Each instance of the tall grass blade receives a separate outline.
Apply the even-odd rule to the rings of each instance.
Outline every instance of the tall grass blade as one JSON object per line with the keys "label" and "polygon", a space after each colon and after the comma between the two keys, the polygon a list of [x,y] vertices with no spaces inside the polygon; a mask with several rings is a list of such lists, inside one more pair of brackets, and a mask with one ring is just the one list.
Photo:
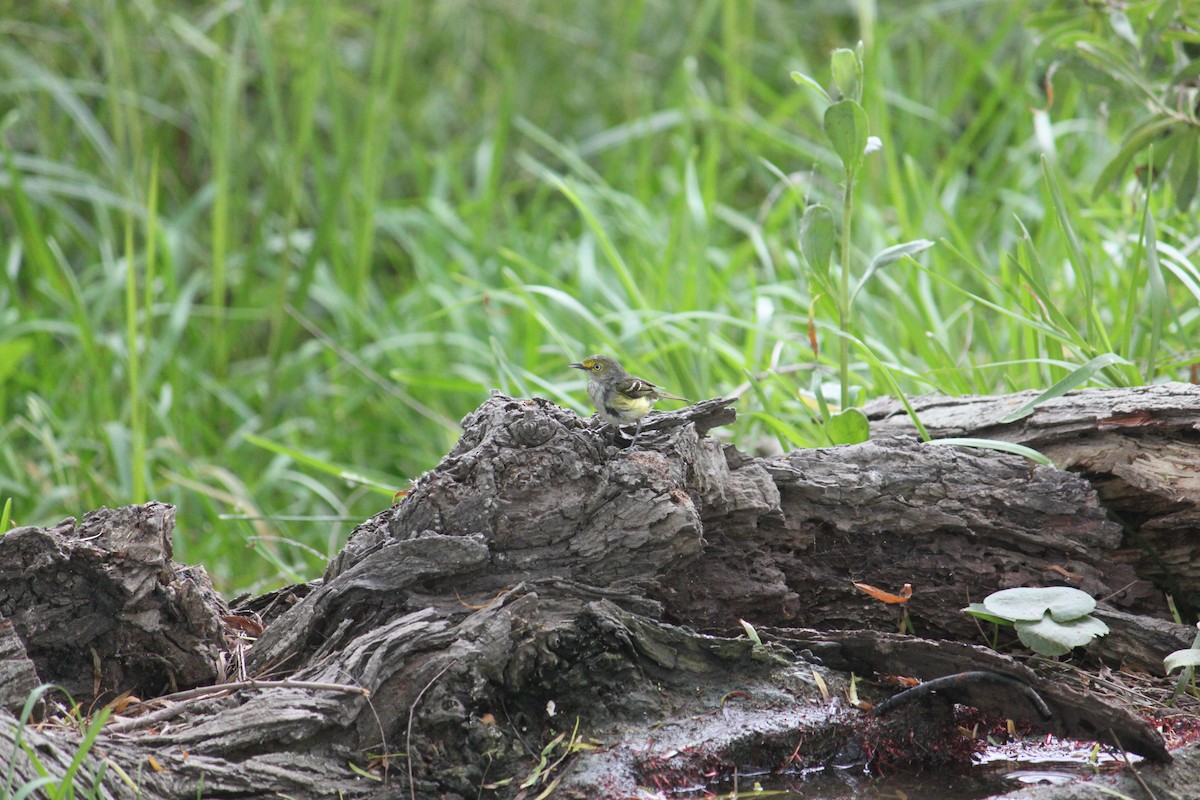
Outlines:
{"label": "tall grass blade", "polygon": [[1003,424],[1015,422],[1033,413],[1039,405],[1050,399],[1060,397],[1077,388],[1088,381],[1097,373],[1111,365],[1128,365],[1129,361],[1114,353],[1107,353],[1096,357],[1083,364],[1045,391],[1020,406],[999,420]]}
{"label": "tall grass blade", "polygon": [[1055,464],[1046,456],[1038,451],[1023,445],[999,440],[965,437],[946,437],[948,438],[931,439],[926,443],[936,445],[959,446],[993,450],[1022,456],[1048,467],[1057,468]]}
{"label": "tall grass blade", "polygon": [[371,477],[358,469],[342,466],[297,449],[271,441],[262,437],[247,433],[242,436],[247,442],[268,451],[291,458],[297,462],[313,468],[347,482],[361,485],[386,496],[394,496],[399,489],[401,481],[391,480],[385,477]]}
{"label": "tall grass blade", "polygon": [[[1144,350],[1145,358],[1144,378],[1148,382],[1153,382],[1158,371],[1158,360],[1165,320],[1169,311],[1167,290],[1158,253],[1158,242],[1154,217],[1150,212],[1152,200],[1147,190],[1143,212],[1141,246],[1147,269],[1147,302],[1149,314],[1150,339]],[[1135,352],[1132,346],[1128,351]]]}

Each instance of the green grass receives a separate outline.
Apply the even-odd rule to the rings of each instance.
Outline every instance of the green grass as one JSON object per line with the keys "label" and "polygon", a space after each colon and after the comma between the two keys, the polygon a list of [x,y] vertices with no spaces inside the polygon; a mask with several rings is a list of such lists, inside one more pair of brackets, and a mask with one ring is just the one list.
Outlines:
{"label": "green grass", "polygon": [[43,684],[30,691],[12,732],[13,749],[0,765],[4,778],[0,791],[0,799],[22,800],[28,797],[43,797],[49,800],[73,800],[77,797],[96,798],[107,796],[102,786],[109,767],[136,793],[140,790],[121,768],[106,758],[98,758],[92,751],[100,732],[112,713],[112,707],[105,706],[88,717],[83,716],[82,709],[67,696],[71,704],[69,712],[57,714],[41,723],[60,728],[70,726],[79,736],[78,744],[67,763],[61,763],[66,753],[40,752],[36,741],[27,741],[34,727],[31,723],[35,710],[58,688],[50,684]]}
{"label": "green grass", "polygon": [[[935,391],[958,393],[1046,389],[1109,351],[1123,358],[1090,375],[1092,386],[1184,379],[1196,361],[1200,284],[1194,216],[1177,210],[1169,181],[1144,189],[1127,175],[1093,200],[1092,185],[1143,108],[1135,99],[1058,74],[1049,111],[1041,82],[1051,60],[1028,27],[1036,7],[1027,2],[886,2],[849,16],[846,3],[757,0],[566,2],[152,2],[0,3],[0,490],[17,524],[43,524],[99,506],[158,499],[179,505],[176,558],[205,565],[226,592],[315,576],[354,524],[391,500],[346,470],[397,488],[436,463],[457,438],[457,421],[496,388],[586,410],[581,378],[565,364],[597,350],[621,356],[626,366],[689,398],[725,394],[752,376],[733,435],[748,446],[761,437],[816,442],[800,390],[836,387],[837,318],[828,298],[814,298],[795,239],[806,203],[840,206],[836,156],[821,130],[822,100],[788,76],[803,71],[829,86],[828,53],[863,38],[868,77],[863,103],[885,148],[868,158],[856,184],[851,262],[857,276],[883,247],[922,238],[938,245],[876,272],[855,300],[852,378],[858,396]],[[1080,13],[1080,26],[1105,31],[1107,16]],[[814,308],[819,355],[809,347],[809,308]]]}

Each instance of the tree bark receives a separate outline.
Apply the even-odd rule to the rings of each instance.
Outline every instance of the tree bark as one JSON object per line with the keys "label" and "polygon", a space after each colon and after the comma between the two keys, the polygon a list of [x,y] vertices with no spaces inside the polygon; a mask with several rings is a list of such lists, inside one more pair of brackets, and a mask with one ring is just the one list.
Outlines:
{"label": "tree bark", "polygon": [[[130,690],[148,702],[118,711],[83,764],[90,773],[115,764],[151,797],[238,797],[277,792],[296,797],[532,797],[551,786],[564,797],[635,797],[645,786],[662,791],[751,767],[786,770],[821,763],[937,763],[961,760],[970,748],[955,728],[950,703],[955,699],[1068,736],[1120,743],[1154,760],[1169,760],[1163,738],[1148,721],[1042,673],[1036,663],[982,647],[986,637],[961,608],[999,588],[1072,584],[1098,597],[1112,632],[1089,647],[1087,659],[1139,664],[1160,674],[1163,654],[1190,646],[1195,629],[1170,623],[1159,593],[1136,559],[1118,559],[1130,546],[1085,475],[1042,467],[1016,456],[885,435],[867,444],[752,459],[706,433],[734,417],[727,399],[649,418],[634,449],[619,449],[614,432],[549,403],[495,395],[464,420],[464,436],[439,466],[418,480],[399,504],[360,524],[320,581],[271,594],[230,613],[207,587],[201,571],[170,563],[171,509],[158,503],[93,513],[81,524],[12,531],[1,543],[0,566],[0,607],[16,635],[0,636],[0,672],[22,677],[4,702],[12,710],[36,683],[49,678],[98,703]],[[897,674],[928,680],[968,670],[1005,676],[1004,680],[965,685],[879,717],[849,706],[846,669],[868,679]],[[1196,456],[1181,407],[1199,396],[1174,388],[1171,413],[1151,391],[1108,398],[1127,436],[1145,419],[1156,437],[1173,425],[1184,456]],[[75,735],[0,725],[11,748],[15,729],[54,763],[69,764]],[[853,581],[914,592],[905,606],[918,637],[895,634],[899,612],[854,588]],[[219,686],[209,695],[150,700],[165,690],[214,683],[224,664],[242,664],[257,681]],[[109,769],[102,796],[135,796]],[[876,702],[893,692],[882,684],[859,684],[859,693]],[[1035,690],[1053,715],[1046,721],[1027,691]],[[752,642],[740,620],[756,625],[765,643]],[[15,757],[17,775],[33,777],[29,761]],[[876,414],[881,434],[903,427]],[[1072,426],[1064,405],[1055,417],[1064,432]],[[1162,496],[1182,497],[1178,475]],[[1153,470],[1137,472],[1153,495]]]}
{"label": "tree bark", "polygon": [[[1114,562],[1132,566],[1140,577],[1170,593],[1192,617],[1200,610],[1200,537],[1192,535],[1200,526],[1200,388],[1192,384],[1172,383],[1121,390],[1082,390],[1043,402],[1029,415],[1008,424],[1001,419],[1038,395],[1035,391],[1002,397],[920,397],[911,402],[931,436],[988,438],[1027,445],[1047,455],[1058,467],[1083,476],[1096,489],[1102,507],[1127,530],[1121,546],[1110,554]],[[911,435],[915,430],[899,402],[883,399],[867,406],[874,435]]]}
{"label": "tree bark", "polygon": [[[82,703],[127,692],[152,697],[178,688],[216,681],[220,653],[225,649],[220,615],[226,611],[203,569],[171,562],[174,507],[157,502],[115,510],[101,509],[85,515],[81,524],[70,518],[51,528],[18,527],[0,538],[0,614],[11,625],[41,680],[57,684]],[[26,670],[17,679],[22,687],[30,681]],[[31,686],[15,692],[24,695]]]}

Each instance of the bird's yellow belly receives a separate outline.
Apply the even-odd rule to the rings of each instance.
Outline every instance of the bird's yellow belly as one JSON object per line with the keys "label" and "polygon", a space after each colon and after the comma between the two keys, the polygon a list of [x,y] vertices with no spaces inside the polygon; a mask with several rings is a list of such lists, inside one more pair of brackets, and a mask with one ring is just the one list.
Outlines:
{"label": "bird's yellow belly", "polygon": [[625,423],[637,421],[646,416],[653,408],[653,402],[647,398],[630,398],[618,394],[605,404],[605,409],[607,413]]}

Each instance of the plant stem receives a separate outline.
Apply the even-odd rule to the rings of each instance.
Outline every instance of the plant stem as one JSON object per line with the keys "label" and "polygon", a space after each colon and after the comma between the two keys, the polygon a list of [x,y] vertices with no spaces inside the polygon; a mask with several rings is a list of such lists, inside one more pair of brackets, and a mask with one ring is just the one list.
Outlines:
{"label": "plant stem", "polygon": [[[854,175],[847,170],[842,209],[842,221],[840,242],[841,246],[840,264],[841,270],[841,285],[838,299],[839,313],[839,328],[844,335],[850,333],[851,304],[850,283],[850,252]],[[843,410],[850,406],[850,376],[849,363],[851,342],[847,335],[840,337],[839,346],[840,405]]]}

